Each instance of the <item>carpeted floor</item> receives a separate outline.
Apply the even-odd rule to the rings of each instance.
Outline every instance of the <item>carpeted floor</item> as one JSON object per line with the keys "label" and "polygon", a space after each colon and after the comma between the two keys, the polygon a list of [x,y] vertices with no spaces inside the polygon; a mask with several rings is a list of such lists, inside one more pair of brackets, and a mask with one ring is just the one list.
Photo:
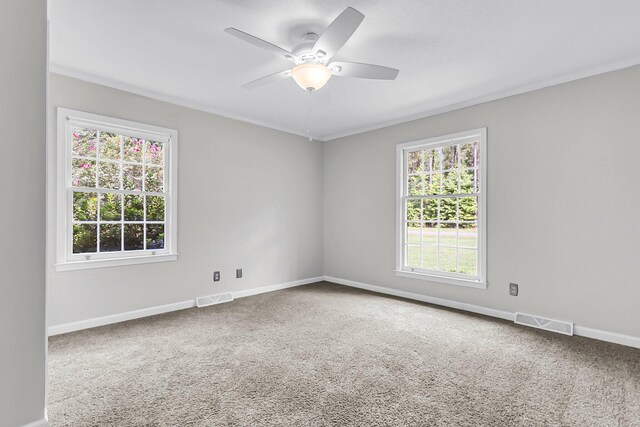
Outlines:
{"label": "carpeted floor", "polygon": [[640,426],[640,350],[577,337],[569,337],[518,326],[511,323],[325,283],[321,283],[246,298],[202,309],[191,309],[54,337],[49,340],[49,418],[52,426],[490,426]]}

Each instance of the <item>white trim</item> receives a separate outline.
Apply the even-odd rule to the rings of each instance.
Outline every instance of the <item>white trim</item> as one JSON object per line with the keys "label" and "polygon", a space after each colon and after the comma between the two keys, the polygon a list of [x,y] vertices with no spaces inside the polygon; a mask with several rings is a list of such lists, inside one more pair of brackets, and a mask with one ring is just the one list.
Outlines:
{"label": "white trim", "polygon": [[195,306],[195,300],[190,300],[152,307],[115,314],[98,317],[69,323],[50,326],[48,328],[48,335],[51,336],[106,325],[150,316],[180,310],[190,308]]}
{"label": "white trim", "polygon": [[[506,90],[485,95],[461,102],[452,102],[447,105],[381,122],[345,131],[322,136],[313,136],[313,140],[323,142],[364,133],[429,117],[485,103],[496,100],[530,92],[593,76],[631,67],[640,64],[640,57],[631,58],[575,72]],[[49,72],[120,90],[164,102],[200,111],[206,112],[230,119],[240,121],[267,128],[307,138],[307,135],[285,127],[277,126],[249,118],[242,115],[226,112],[212,106],[160,93],[133,85],[120,82],[57,64],[49,64]]]}
{"label": "white trim", "polygon": [[[605,73],[631,67],[640,64],[640,57],[631,58],[575,72],[506,90],[485,95],[461,102],[452,102],[447,105],[373,124],[354,129],[322,136],[313,136],[313,140],[321,142],[338,139],[434,116],[508,97],[538,90]],[[181,98],[163,94],[133,85],[126,84],[57,64],[50,64],[49,69],[53,73],[120,90],[180,106],[210,113],[223,117],[248,123],[267,128],[308,138],[308,136],[288,128],[274,125],[240,115],[226,112],[214,107]]]}
{"label": "white trim", "polygon": [[21,427],[48,427],[49,425],[48,421],[44,418],[32,422],[24,425]]}
{"label": "white trim", "polygon": [[[466,303],[409,292],[330,276],[321,276],[278,284],[270,285],[232,292],[235,299],[324,281],[374,292],[408,299],[475,313],[511,321],[515,321],[515,313]],[[189,308],[195,307],[195,299],[137,310],[64,324],[51,326],[48,329],[48,336],[56,335],[120,322]],[[632,347],[640,348],[640,337],[626,335],[599,330],[578,325],[574,325],[574,335],[605,341]],[[32,427],[46,426],[48,424],[36,424]]]}
{"label": "white trim", "polygon": [[[397,276],[483,289],[487,289],[487,187],[488,166],[487,168],[488,150],[487,127],[477,129],[396,144],[396,272]],[[450,273],[442,271],[433,271],[409,267],[405,266],[405,242],[406,205],[405,200],[413,197],[405,194],[408,171],[407,160],[407,153],[427,149],[436,148],[458,144],[463,144],[467,141],[477,141],[480,149],[480,167],[478,171],[481,185],[478,193],[472,195],[478,198],[477,224],[478,230],[477,255],[477,276],[473,277],[457,273]],[[452,194],[441,197],[463,197],[467,194]],[[426,198],[423,196],[414,196],[417,198]]]}
{"label": "white trim", "polygon": [[514,322],[515,314],[510,312],[501,310],[488,308],[471,304],[454,301],[420,294],[383,287],[330,276],[324,276],[324,280],[329,282],[370,291],[424,302],[447,307],[471,312],[499,318]]}
{"label": "white trim", "polygon": [[640,337],[637,337],[621,334],[595,329],[574,324],[573,334],[594,339],[614,343],[632,347],[640,348]]}
{"label": "white trim", "polygon": [[[257,120],[246,117],[242,115],[226,112],[212,106],[169,95],[165,95],[155,91],[105,78],[71,68],[55,64],[50,64],[50,72],[61,75],[104,86],[142,96],[159,101],[164,102],[183,107],[214,114],[229,119],[243,122],[302,137],[308,139],[309,135],[301,133],[285,127],[276,126]],[[313,140],[321,142],[324,140],[312,135]]]}
{"label": "white trim", "polygon": [[428,274],[417,272],[406,271],[400,270],[396,270],[395,272],[397,276],[406,278],[426,280],[438,283],[450,284],[455,285],[479,289],[487,289],[487,282],[470,280],[453,277],[439,276],[435,274]]}
{"label": "white trim", "polygon": [[233,291],[232,293],[234,298],[236,299],[259,294],[295,287],[319,282],[323,280],[323,275],[318,277],[308,278],[279,284],[269,285],[245,290]]}
{"label": "white trim", "polygon": [[[170,261],[177,260],[177,233],[178,223],[177,219],[178,161],[178,130],[152,125],[65,108],[59,106],[56,110],[57,117],[56,200],[56,271],[76,270],[80,269]],[[119,251],[110,253],[72,254],[72,234],[70,230],[72,214],[73,190],[71,183],[71,154],[70,139],[73,126],[87,127],[101,131],[108,131],[139,138],[147,138],[165,143],[164,172],[164,190],[160,195],[165,198],[165,217],[163,223],[165,227],[165,245],[164,249],[136,251]],[[100,193],[132,194],[141,195],[152,194],[147,191],[132,192],[134,191],[100,189],[96,187],[95,192]],[[142,161],[143,179],[146,161],[144,156]],[[118,223],[126,223],[123,216]],[[122,152],[118,163],[123,163]],[[145,220],[143,224],[153,223]]]}
{"label": "white trim", "polygon": [[132,265],[161,262],[174,261],[178,259],[178,253],[174,254],[152,255],[147,255],[136,257],[117,258],[107,259],[98,259],[86,261],[72,261],[55,264],[56,271],[71,271],[76,270],[100,268],[118,266]]}
{"label": "white trim", "polygon": [[324,141],[331,141],[345,137],[356,135],[392,126],[422,119],[501,99],[534,91],[606,73],[631,67],[640,64],[640,56],[639,56],[584,70],[582,70],[507,90],[485,95],[461,102],[456,102],[440,107],[430,109],[425,111],[370,125],[342,132],[326,135],[323,138]]}
{"label": "white trim", "polygon": [[[489,308],[476,305],[409,292],[394,289],[330,276],[324,276],[323,280],[333,283],[380,293],[433,304],[489,316],[511,321],[515,321],[515,313],[502,310]],[[581,326],[574,324],[573,334],[575,335],[623,345],[631,347],[640,348],[640,337],[620,334]]]}
{"label": "white trim", "polygon": [[[126,321],[179,310],[191,308],[196,306],[195,297],[194,299],[158,306],[151,307],[110,315],[103,316],[79,321],[50,326],[48,328],[48,336],[52,336],[95,327]],[[275,291],[322,281],[323,277],[320,276],[278,284],[264,286],[232,292],[234,299]]]}

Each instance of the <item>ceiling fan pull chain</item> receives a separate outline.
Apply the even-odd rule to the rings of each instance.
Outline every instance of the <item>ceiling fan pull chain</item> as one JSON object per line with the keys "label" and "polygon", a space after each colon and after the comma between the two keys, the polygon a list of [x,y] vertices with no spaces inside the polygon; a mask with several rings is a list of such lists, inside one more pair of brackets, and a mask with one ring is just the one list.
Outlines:
{"label": "ceiling fan pull chain", "polygon": [[314,140],[313,139],[310,132],[310,127],[312,111],[312,101],[313,91],[308,91],[309,96],[307,99],[307,136],[310,141]]}

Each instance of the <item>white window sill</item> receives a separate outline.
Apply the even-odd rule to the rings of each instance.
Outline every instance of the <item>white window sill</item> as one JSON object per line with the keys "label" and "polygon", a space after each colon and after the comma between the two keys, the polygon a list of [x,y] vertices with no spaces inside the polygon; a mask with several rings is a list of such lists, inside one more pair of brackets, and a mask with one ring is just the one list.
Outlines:
{"label": "white window sill", "polygon": [[487,282],[479,281],[443,276],[400,270],[396,270],[396,275],[401,277],[431,281],[437,283],[441,283],[454,285],[474,288],[481,289],[487,289]]}
{"label": "white window sill", "polygon": [[88,269],[108,267],[152,263],[174,261],[178,259],[178,254],[153,255],[149,255],[132,257],[98,259],[93,260],[73,261],[55,264],[56,271],[66,271]]}

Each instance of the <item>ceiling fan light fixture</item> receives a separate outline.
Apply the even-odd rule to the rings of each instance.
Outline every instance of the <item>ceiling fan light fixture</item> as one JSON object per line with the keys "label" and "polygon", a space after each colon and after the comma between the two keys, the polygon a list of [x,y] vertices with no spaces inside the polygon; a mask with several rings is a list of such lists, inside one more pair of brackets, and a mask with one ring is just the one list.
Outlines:
{"label": "ceiling fan light fixture", "polygon": [[331,77],[332,75],[331,71],[324,65],[316,63],[304,63],[294,67],[291,71],[291,75],[297,84],[304,90],[313,91],[317,90],[323,87]]}

